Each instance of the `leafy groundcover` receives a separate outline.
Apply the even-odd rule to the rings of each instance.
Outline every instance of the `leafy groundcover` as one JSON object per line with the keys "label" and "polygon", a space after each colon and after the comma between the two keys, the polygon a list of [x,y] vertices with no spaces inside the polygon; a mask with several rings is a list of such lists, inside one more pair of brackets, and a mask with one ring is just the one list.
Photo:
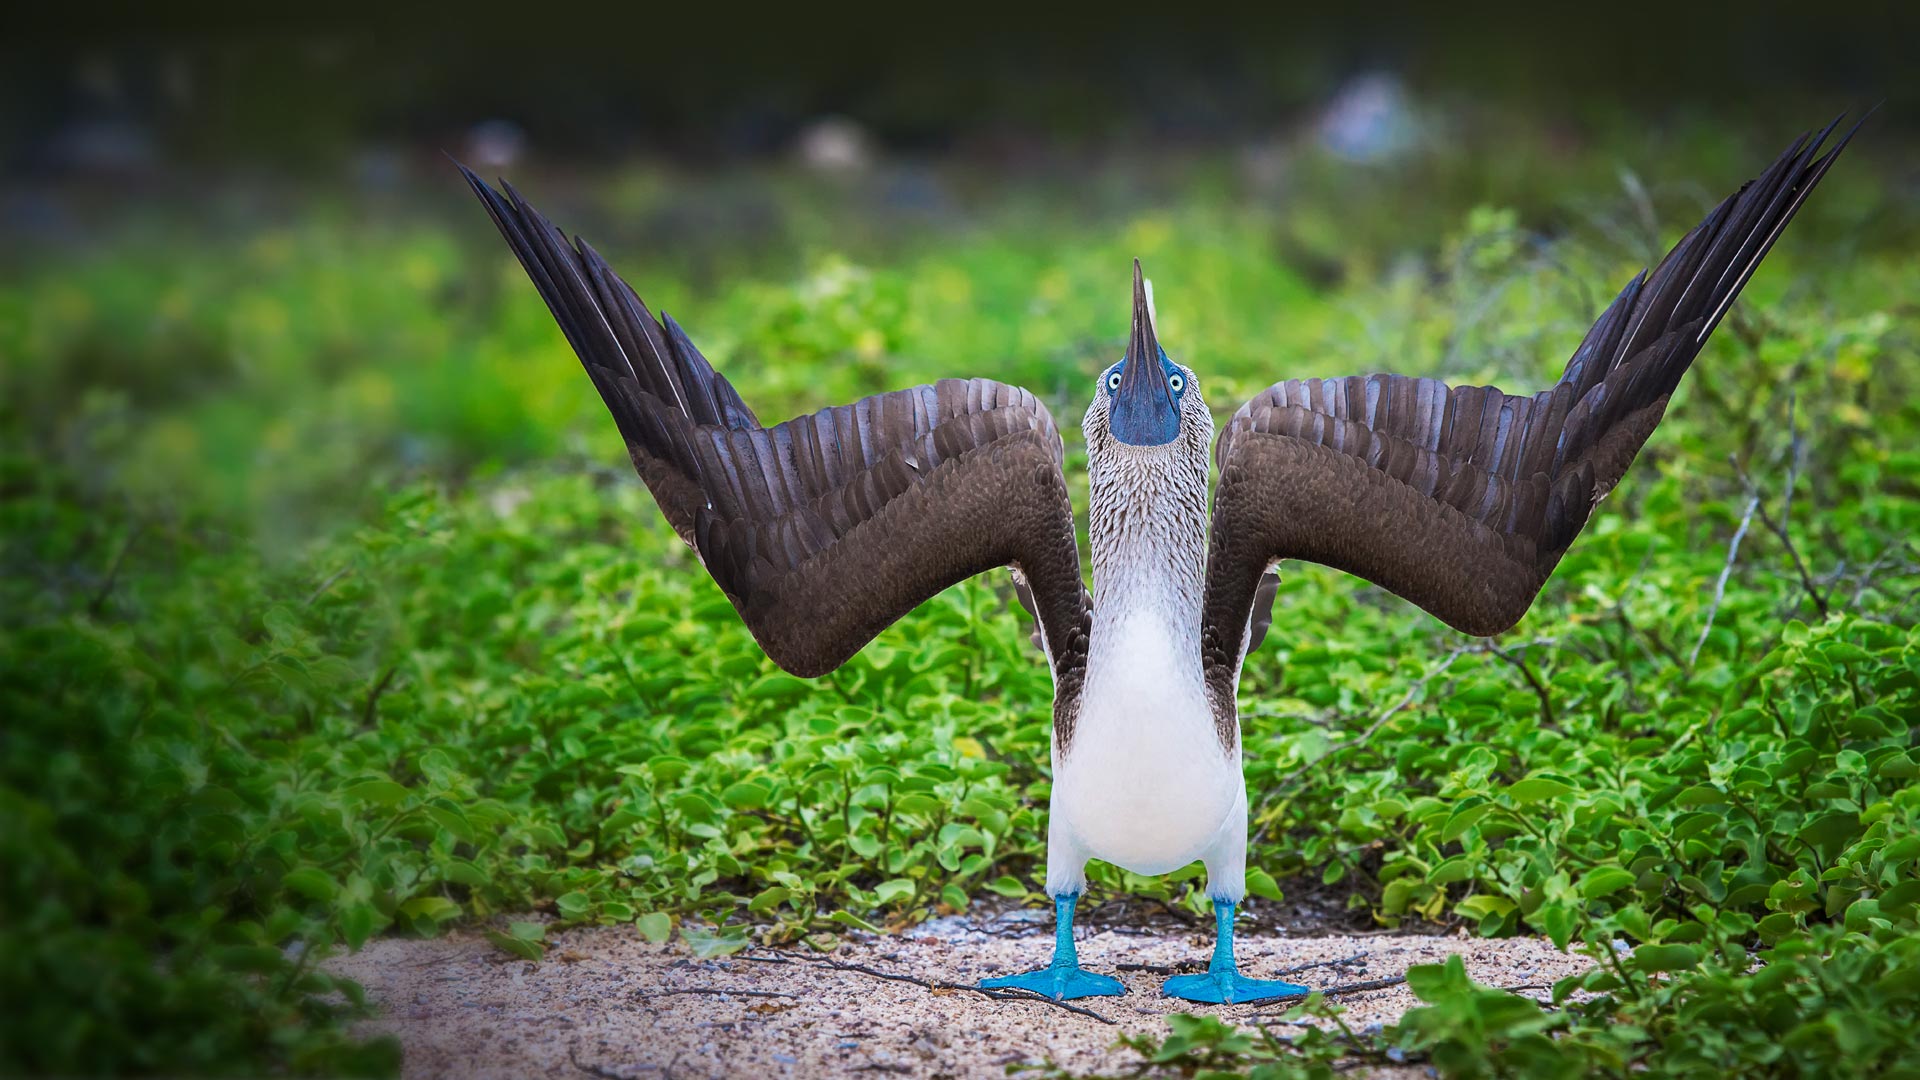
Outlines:
{"label": "leafy groundcover", "polygon": [[[895,930],[987,898],[1040,901],[1050,684],[999,577],[947,591],[825,681],[801,682],[773,669],[651,507],[530,288],[482,233],[368,229],[318,213],[314,222],[213,245],[127,246],[13,275],[0,290],[0,523],[5,543],[0,618],[0,1073],[386,1074],[399,1066],[396,1045],[347,1033],[366,1002],[319,963],[378,934],[431,935],[470,922],[510,953],[538,962],[546,925],[610,922],[711,955],[761,941],[829,948],[849,930]],[[1450,1075],[1920,1073],[1920,752],[1920,632],[1915,632],[1920,272],[1906,251],[1854,246],[1883,183],[1863,164],[1839,172],[1778,251],[1678,396],[1665,424],[1516,631],[1490,643],[1456,637],[1407,606],[1326,570],[1288,567],[1270,642],[1250,660],[1243,690],[1257,899],[1304,881],[1341,890],[1361,921],[1542,935],[1599,960],[1543,1006],[1471,983],[1457,963],[1408,973],[1423,1006],[1386,1031],[1244,1029],[1197,1017],[1137,1046],[1145,1073],[1326,1074],[1356,1062],[1423,1061]],[[1285,212],[1214,186],[1202,169],[1187,202],[1087,222],[1011,215],[929,244],[805,256],[689,296],[647,276],[766,416],[960,370],[1028,382],[1071,420],[1123,328],[1125,259],[1143,254],[1162,277],[1163,333],[1221,411],[1280,375],[1392,368],[1526,388],[1553,378],[1605,286],[1648,256],[1600,220],[1543,236],[1511,210],[1450,211],[1426,233],[1414,177],[1367,193],[1404,215],[1412,252],[1359,236],[1332,284],[1284,257],[1330,229],[1338,184],[1306,177]],[[1095,865],[1093,889],[1203,909],[1198,868],[1151,880]],[[1587,163],[1594,203],[1621,204],[1598,156]],[[1702,212],[1699,196],[1673,197],[1668,236]],[[1733,176],[1718,157],[1670,167]]]}

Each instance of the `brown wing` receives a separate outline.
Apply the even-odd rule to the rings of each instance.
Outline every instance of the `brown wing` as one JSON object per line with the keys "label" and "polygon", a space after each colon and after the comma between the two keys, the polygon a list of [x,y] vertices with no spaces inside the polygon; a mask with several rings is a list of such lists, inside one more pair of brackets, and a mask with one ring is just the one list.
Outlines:
{"label": "brown wing", "polygon": [[1091,603],[1082,582],[1059,433],[1049,412],[1027,391],[987,380],[950,380],[874,396],[765,428],[669,316],[660,323],[589,245],[568,240],[508,186],[504,196],[461,168],[546,301],[625,436],[633,462],[674,529],[692,545],[769,656],[796,676],[817,677],[836,668],[888,625],[948,586],[995,567],[1016,565],[1032,590],[1057,685],[1056,722],[1071,723],[1085,662]]}
{"label": "brown wing", "polygon": [[1589,331],[1554,388],[1529,397],[1513,397],[1490,387],[1451,387],[1432,379],[1379,375],[1279,382],[1242,406],[1226,426],[1215,450],[1221,476],[1215,498],[1203,619],[1203,650],[1215,703],[1232,701],[1261,573],[1278,559],[1316,561],[1361,576],[1411,601],[1464,633],[1497,635],[1519,621],[1600,498],[1616,484],[1658,422],[1678,381],[1778,235],[1852,135],[1816,157],[1833,124],[1812,140],[1803,135],[1766,172],[1731,196],[1680,241],[1653,272],[1635,277]]}

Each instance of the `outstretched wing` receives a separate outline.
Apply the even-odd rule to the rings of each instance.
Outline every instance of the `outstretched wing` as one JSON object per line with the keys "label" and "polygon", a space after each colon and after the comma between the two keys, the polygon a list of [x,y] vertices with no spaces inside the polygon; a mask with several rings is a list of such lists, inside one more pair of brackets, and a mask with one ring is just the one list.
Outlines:
{"label": "outstretched wing", "polygon": [[1215,447],[1220,474],[1213,514],[1202,631],[1209,686],[1216,703],[1233,699],[1260,577],[1277,559],[1307,559],[1356,574],[1408,599],[1462,632],[1497,635],[1519,621],[1596,504],[1618,482],[1659,420],[1680,378],[1779,234],[1850,139],[1851,132],[1820,156],[1831,125],[1814,138],[1802,135],[1765,173],[1730,196],[1680,241],[1653,272],[1637,275],[1591,328],[1554,388],[1529,397],[1512,397],[1490,387],[1451,387],[1432,379],[1379,375],[1279,382],[1240,407]]}
{"label": "outstretched wing", "polygon": [[953,380],[885,393],[764,428],[723,376],[716,373],[670,316],[660,322],[585,242],[570,242],[510,187],[501,195],[463,167],[463,172],[539,290],[605,401],[629,447],[631,459],[672,526],[695,550],[772,660],[794,674],[811,678],[833,670],[894,621],[951,584],[996,567],[1014,565],[1030,587],[1057,687],[1056,722],[1071,724],[1085,662],[1091,603],[1082,581],[1071,507],[1062,471],[1063,442],[1047,409],[1025,390],[986,380]]}

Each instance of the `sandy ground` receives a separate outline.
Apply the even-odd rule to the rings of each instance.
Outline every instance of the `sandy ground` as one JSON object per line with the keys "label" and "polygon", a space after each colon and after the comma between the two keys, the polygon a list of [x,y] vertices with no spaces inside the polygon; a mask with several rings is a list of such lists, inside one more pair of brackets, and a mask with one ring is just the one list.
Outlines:
{"label": "sandy ground", "polygon": [[[952,917],[926,924],[903,936],[848,940],[832,955],[756,949],[715,960],[696,960],[681,944],[651,945],[629,927],[584,929],[552,935],[546,961],[536,964],[508,957],[471,932],[436,940],[381,939],[326,966],[363,983],[382,1011],[369,1030],[394,1032],[404,1045],[406,1077],[808,1077],[874,1073],[937,1077],[1005,1077],[1007,1065],[1051,1059],[1076,1073],[1123,1069],[1138,1058],[1112,1046],[1119,1031],[1165,1034],[1168,1013],[1210,1011],[1238,1023],[1275,1022],[1283,1010],[1251,1005],[1203,1006],[1162,997],[1158,986],[1170,972],[1200,969],[1211,947],[1211,932],[1106,930],[1085,936],[1079,946],[1083,966],[1122,978],[1127,995],[1079,1001],[1099,1019],[1035,1000],[994,1000],[975,993],[892,981],[829,963],[852,964],[929,981],[962,983],[1039,966],[1050,956],[1049,915],[1016,911],[987,923]],[[1241,970],[1256,977],[1285,977],[1322,989],[1392,978],[1414,965],[1461,953],[1473,978],[1496,987],[1543,987],[1589,963],[1537,939],[1334,935],[1240,937]],[[1403,984],[1340,995],[1355,1027],[1391,1022],[1417,1002]],[[1522,989],[1543,1001],[1545,990]]]}

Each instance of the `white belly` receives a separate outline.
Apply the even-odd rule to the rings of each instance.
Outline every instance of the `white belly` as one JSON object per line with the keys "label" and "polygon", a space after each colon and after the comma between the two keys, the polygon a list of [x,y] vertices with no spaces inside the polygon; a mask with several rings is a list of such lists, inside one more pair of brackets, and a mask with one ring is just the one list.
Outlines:
{"label": "white belly", "polygon": [[1084,853],[1140,874],[1159,875],[1181,868],[1211,849],[1242,795],[1243,781],[1239,756],[1222,748],[1201,683],[1198,664],[1175,664],[1176,651],[1152,625],[1133,625],[1109,642],[1089,669],[1079,717],[1067,755],[1055,754],[1051,813]]}

